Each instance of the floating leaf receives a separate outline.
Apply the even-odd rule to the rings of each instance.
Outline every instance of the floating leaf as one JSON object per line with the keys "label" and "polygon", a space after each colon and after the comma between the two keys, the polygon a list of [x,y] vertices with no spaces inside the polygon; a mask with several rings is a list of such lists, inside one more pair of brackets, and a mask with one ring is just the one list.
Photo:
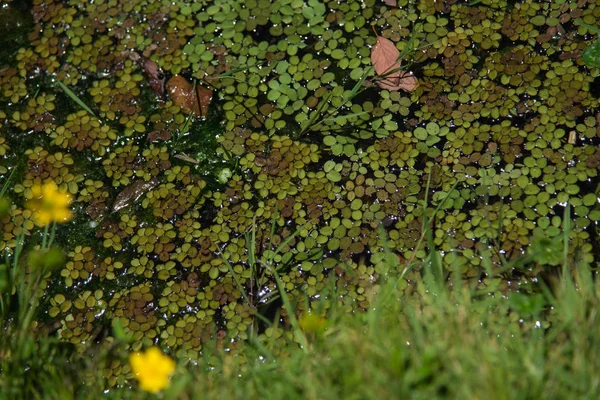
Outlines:
{"label": "floating leaf", "polygon": [[142,65],[142,68],[148,78],[148,82],[153,91],[160,96],[163,96],[165,92],[165,77],[159,67],[157,63],[151,60],[145,60]]}
{"label": "floating leaf", "polygon": [[397,6],[397,0],[384,0],[385,3],[390,6],[395,7]]}
{"label": "floating leaf", "polygon": [[384,77],[376,82],[382,88],[392,91],[396,91],[400,89],[407,91],[412,91],[416,89],[419,84],[416,78],[409,73],[401,70],[400,53],[393,42],[378,35],[376,44],[373,48],[371,54],[371,62],[374,67],[377,74]]}
{"label": "floating leaf", "polygon": [[175,75],[169,79],[165,87],[172,102],[182,108],[185,112],[189,113],[194,112],[197,117],[206,116],[208,110],[208,106],[212,99],[212,91],[199,85],[196,86],[196,90],[194,92],[194,85],[190,84],[186,79],[178,75]]}
{"label": "floating leaf", "polygon": [[156,177],[149,181],[145,181],[141,179],[137,180],[128,186],[122,191],[118,194],[115,201],[113,205],[113,212],[116,212],[128,206],[133,202],[136,201],[139,197],[153,188],[159,183]]}
{"label": "floating leaf", "polygon": [[161,130],[155,130],[147,134],[147,140],[151,142],[160,141],[164,141],[169,140],[172,136],[171,132],[168,130],[165,129]]}

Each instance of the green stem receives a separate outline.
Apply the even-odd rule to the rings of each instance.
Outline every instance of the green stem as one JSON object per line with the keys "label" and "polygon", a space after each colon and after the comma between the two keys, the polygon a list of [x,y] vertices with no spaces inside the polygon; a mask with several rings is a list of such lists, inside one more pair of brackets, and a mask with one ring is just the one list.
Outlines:
{"label": "green stem", "polygon": [[600,29],[598,28],[585,23],[583,20],[579,19],[575,19],[574,23],[587,29],[592,32],[599,33],[600,33]]}
{"label": "green stem", "polygon": [[26,311],[21,322],[21,332],[27,332],[34,314],[37,309],[38,303],[36,296],[37,289],[45,273],[45,268],[42,268],[37,277],[31,289],[29,298],[25,304],[20,305],[20,307],[24,307]]}
{"label": "green stem", "polygon": [[[429,225],[426,221],[427,217],[424,211],[424,220],[422,226],[422,230],[421,235],[413,252],[410,258],[402,272],[398,280],[402,279],[410,269],[413,261],[416,255],[427,232],[427,225]],[[459,182],[458,179],[448,192],[446,196],[438,205],[432,214],[434,217],[448,198],[451,192],[455,190]],[[429,188],[427,187],[425,195],[424,203],[425,211],[428,201],[428,196]],[[430,169],[430,176],[431,174],[431,167]],[[428,185],[429,187],[429,179],[428,181]]]}
{"label": "green stem", "polygon": [[283,302],[284,307],[287,311],[291,326],[295,336],[297,338],[302,349],[305,353],[308,352],[309,347],[307,338],[303,333],[299,326],[299,324],[295,314],[295,311],[287,294],[285,286],[276,270],[269,265],[265,264],[265,267],[270,270],[274,277]]}
{"label": "green stem", "polygon": [[48,248],[47,247],[47,241],[48,235],[49,225],[45,225],[42,239],[42,244],[41,248],[44,249]]}
{"label": "green stem", "polygon": [[[53,222],[51,231],[49,240],[47,244],[48,249],[49,248],[51,247],[55,237],[56,229],[56,222]],[[45,233],[46,235],[46,230]]]}

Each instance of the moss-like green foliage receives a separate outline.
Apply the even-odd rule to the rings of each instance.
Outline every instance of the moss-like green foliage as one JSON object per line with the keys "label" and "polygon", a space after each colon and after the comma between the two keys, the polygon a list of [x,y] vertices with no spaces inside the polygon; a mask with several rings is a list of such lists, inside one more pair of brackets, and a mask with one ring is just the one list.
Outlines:
{"label": "moss-like green foliage", "polygon": [[[505,260],[517,260],[526,254],[534,236],[536,252],[559,235],[567,202],[571,205],[572,235],[568,251],[576,261],[598,262],[597,223],[600,219],[597,196],[600,136],[598,68],[586,66],[580,54],[592,43],[586,27],[569,23],[576,18],[592,25],[600,10],[596,2],[514,2],[487,0],[473,3],[400,0],[396,8],[379,1],[219,0],[192,3],[137,0],[122,2],[34,1],[29,40],[0,72],[0,183],[15,169],[10,215],[0,217],[0,248],[14,248],[21,232],[36,235],[30,213],[20,206],[32,184],[51,179],[75,196],[77,218],[59,238],[70,259],[59,274],[48,277],[48,317],[59,326],[60,336],[85,350],[106,320],[118,318],[133,338],[132,349],[156,340],[192,357],[212,338],[243,339],[264,328],[254,316],[257,312],[290,322],[279,298],[273,271],[258,268],[260,260],[271,260],[299,313],[324,292],[328,277],[335,280],[340,297],[333,299],[349,312],[368,309],[384,267],[382,225],[399,272],[408,270],[407,279],[420,279],[419,269],[430,261],[424,248],[436,249],[448,268],[477,284],[487,267],[496,273]],[[419,79],[419,88],[409,93],[384,90],[376,85],[369,52],[377,40],[370,27],[395,44],[403,56],[402,65]],[[176,73],[214,92],[207,118],[197,118],[176,106],[165,94],[164,82]],[[503,272],[500,289],[507,292],[510,281],[526,286],[544,274],[552,274],[555,263],[549,254],[547,265],[529,265]],[[53,81],[59,80],[97,114],[88,116]],[[106,373],[114,384],[130,371],[116,367]],[[432,237],[425,241],[425,221],[432,230]],[[281,336],[273,327],[264,334]],[[484,252],[492,265],[482,265]],[[488,243],[498,250],[487,254]]]}

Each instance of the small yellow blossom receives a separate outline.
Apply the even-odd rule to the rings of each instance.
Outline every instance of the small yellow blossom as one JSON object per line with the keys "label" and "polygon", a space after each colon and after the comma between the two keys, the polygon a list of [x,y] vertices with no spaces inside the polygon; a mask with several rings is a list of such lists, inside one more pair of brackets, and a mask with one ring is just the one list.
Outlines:
{"label": "small yellow blossom", "polygon": [[129,359],[134,374],[140,383],[141,389],[154,393],[163,389],[169,385],[169,379],[175,368],[175,362],[168,356],[163,354],[161,350],[157,347],[150,347],[145,353],[137,352],[130,354]]}
{"label": "small yellow blossom", "polygon": [[32,211],[35,220],[40,226],[45,226],[53,222],[66,222],[71,220],[73,216],[69,208],[71,201],[70,195],[59,191],[57,186],[52,180],[42,185],[36,184],[31,189],[34,198],[26,202],[26,207]]}
{"label": "small yellow blossom", "polygon": [[318,334],[323,333],[327,325],[327,320],[324,318],[310,312],[303,312],[299,319],[299,325],[302,330],[307,333],[314,333]]}

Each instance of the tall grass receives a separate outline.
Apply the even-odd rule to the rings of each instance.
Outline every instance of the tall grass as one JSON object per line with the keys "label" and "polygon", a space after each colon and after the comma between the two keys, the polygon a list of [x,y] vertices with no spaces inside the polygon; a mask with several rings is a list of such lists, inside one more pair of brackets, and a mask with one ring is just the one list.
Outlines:
{"label": "tall grass", "polygon": [[[468,399],[590,399],[599,397],[600,340],[598,336],[600,325],[597,312],[600,289],[587,266],[580,265],[576,277],[563,276],[555,289],[547,293],[548,307],[535,314],[519,314],[507,297],[484,292],[465,283],[461,289],[432,294],[424,283],[417,283],[416,296],[408,298],[397,292],[394,281],[387,281],[381,289],[396,293],[386,303],[361,315],[346,315],[330,322],[333,331],[330,335],[309,337],[308,351],[304,351],[292,340],[280,345],[285,349],[282,356],[274,358],[257,346],[247,345],[240,354],[232,355],[222,351],[210,352],[199,369],[186,371],[192,377],[178,398],[237,399],[381,399],[386,398],[431,399],[463,398]],[[365,321],[371,319],[376,322],[369,327]],[[132,393],[120,391],[117,397]]]}
{"label": "tall grass", "polygon": [[[443,272],[449,270],[429,240],[427,260],[416,267],[424,270],[424,278],[406,285],[404,268],[391,262],[395,257],[384,257],[385,272],[372,288],[371,307],[365,312],[347,312],[331,303],[342,296],[333,279],[327,287],[329,293],[311,304],[313,310],[327,311],[325,331],[308,331],[302,324],[294,304],[283,289],[274,257],[283,247],[260,257],[253,253],[250,261],[256,281],[267,273],[278,284],[280,296],[289,318],[287,327],[277,317],[267,332],[255,332],[237,351],[230,351],[217,341],[205,343],[198,366],[180,359],[170,387],[158,395],[143,393],[130,375],[118,387],[111,387],[101,374],[116,357],[124,365],[127,361],[127,338],[115,325],[114,340],[103,343],[95,350],[80,354],[53,335],[42,335],[32,322],[41,300],[27,278],[18,276],[2,291],[3,307],[0,337],[0,398],[14,399],[27,398],[202,399],[570,399],[600,399],[600,284],[588,264],[574,265],[569,258],[568,245],[570,222],[566,208],[563,241],[562,270],[555,282],[540,282],[531,290],[510,292],[497,285],[502,281],[489,270],[485,281],[463,280],[458,274],[447,278]],[[19,252],[24,245],[22,237],[19,251],[5,257],[5,267],[12,273],[28,267],[31,258],[21,259]],[[527,262],[544,263],[543,257],[534,251],[527,258]],[[385,254],[394,256],[386,245],[382,232],[382,244]],[[248,290],[243,289],[245,300],[250,300]],[[252,244],[254,233],[249,232],[248,243]]]}
{"label": "tall grass", "polygon": [[[183,360],[170,388],[162,397],[188,399],[373,399],[380,398],[440,399],[453,398],[478,399],[585,399],[600,398],[600,319],[598,315],[600,288],[587,265],[579,265],[574,276],[568,272],[551,288],[547,288],[544,297],[545,307],[532,312],[495,289],[486,290],[464,281],[434,293],[424,282],[415,283],[413,295],[405,295],[398,288],[394,278],[383,282],[378,296],[388,293],[386,301],[362,314],[339,314],[329,318],[326,334],[305,335],[306,342],[300,346],[293,336],[284,334],[278,341],[263,336],[247,343],[241,351],[233,354],[212,343],[205,344],[204,355],[197,367],[183,367]],[[72,354],[44,350],[50,346],[50,339],[38,339],[38,366],[45,366],[44,373],[32,375],[43,379],[36,383],[36,398],[70,398],[60,391],[86,393],[87,398],[149,398],[153,397],[130,387],[112,388],[105,396],[101,393],[104,382],[86,388],[84,377],[94,366]],[[20,398],[13,385],[1,378],[2,388],[12,386],[11,398]],[[3,377],[13,375],[4,370]],[[2,348],[5,358],[8,349]],[[20,367],[13,362],[10,367]]]}

